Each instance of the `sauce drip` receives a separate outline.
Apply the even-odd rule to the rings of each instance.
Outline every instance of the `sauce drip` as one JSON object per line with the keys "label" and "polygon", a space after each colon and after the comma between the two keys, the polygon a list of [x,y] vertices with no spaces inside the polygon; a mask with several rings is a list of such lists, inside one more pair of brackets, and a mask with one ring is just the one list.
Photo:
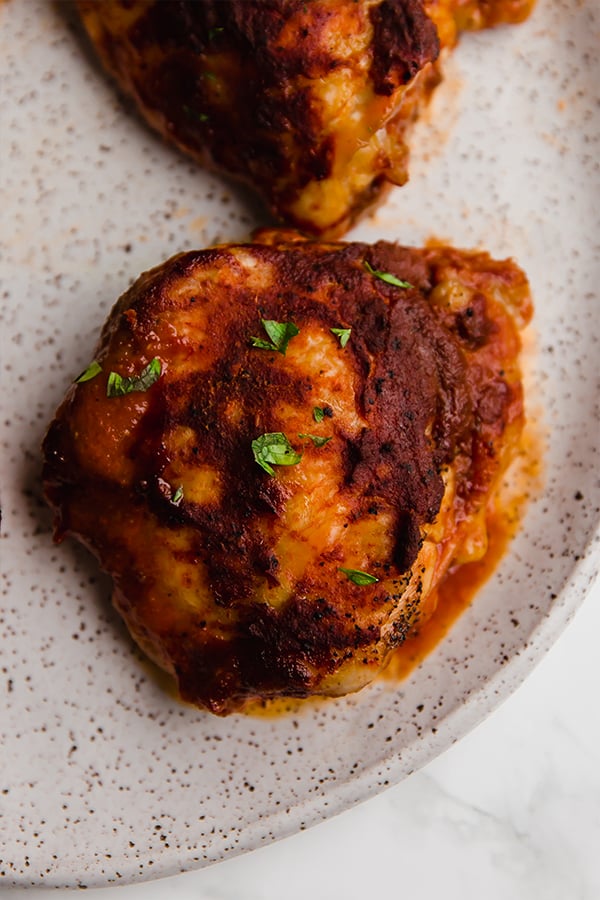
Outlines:
{"label": "sauce drip", "polygon": [[513,535],[511,517],[507,510],[493,506],[486,516],[488,535],[488,550],[481,560],[451,568],[438,587],[434,601],[435,611],[419,630],[408,637],[392,656],[381,677],[396,680],[405,679],[433,650],[444,638],[460,615],[467,609],[477,592],[495,571]]}
{"label": "sauce drip", "polygon": [[506,551],[510,542],[519,530],[529,500],[539,493],[542,483],[542,471],[543,441],[532,425],[527,423],[521,441],[520,453],[513,463],[489,506],[486,518],[488,534],[488,549],[482,559],[451,568],[438,587],[435,611],[416,633],[408,637],[392,656],[381,677],[391,680],[404,680],[443,639],[459,617],[471,603],[475,595],[493,574]]}

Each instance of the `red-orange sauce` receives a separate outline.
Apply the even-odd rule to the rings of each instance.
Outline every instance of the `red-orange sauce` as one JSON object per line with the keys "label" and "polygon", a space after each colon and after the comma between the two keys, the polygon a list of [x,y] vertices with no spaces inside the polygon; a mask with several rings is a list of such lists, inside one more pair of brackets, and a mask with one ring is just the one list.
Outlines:
{"label": "red-orange sauce", "polygon": [[[488,533],[488,550],[481,560],[451,568],[437,589],[437,605],[434,613],[415,634],[406,639],[391,657],[381,677],[388,681],[404,680],[432,651],[443,639],[486,581],[492,576],[513,538],[520,528],[529,500],[538,495],[542,485],[543,436],[536,426],[528,423],[523,434],[519,456],[515,459],[491,504],[486,518]],[[272,717],[331,702],[329,698],[316,697],[303,700],[285,698],[268,701],[257,701],[247,705],[243,714]]]}
{"label": "red-orange sauce", "polygon": [[408,637],[392,656],[383,673],[383,677],[396,680],[406,678],[413,670],[444,638],[456,620],[469,605],[477,592],[494,572],[512,537],[510,518],[505,511],[493,508],[486,518],[488,531],[488,549],[484,557],[476,562],[463,564],[449,571],[438,588],[435,612],[414,635]]}
{"label": "red-orange sauce", "polygon": [[520,453],[490,505],[486,518],[488,534],[488,550],[481,560],[451,568],[437,589],[437,605],[434,613],[415,634],[406,639],[391,658],[383,674],[384,678],[398,680],[406,678],[441,641],[461,614],[470,604],[476,594],[495,571],[511,540],[519,529],[528,501],[539,492],[542,481],[541,461],[543,454],[543,439],[528,422],[523,433]]}
{"label": "red-orange sauce", "polygon": [[511,540],[519,529],[528,501],[540,490],[542,479],[541,463],[543,442],[540,434],[535,433],[534,428],[528,424],[525,429],[521,443],[521,451],[491,504],[486,517],[488,536],[488,550],[481,560],[451,568],[437,589],[437,604],[433,614],[414,635],[410,636],[392,656],[383,674],[386,679],[400,680],[406,678],[441,641],[461,614],[470,604],[476,594],[495,571]]}

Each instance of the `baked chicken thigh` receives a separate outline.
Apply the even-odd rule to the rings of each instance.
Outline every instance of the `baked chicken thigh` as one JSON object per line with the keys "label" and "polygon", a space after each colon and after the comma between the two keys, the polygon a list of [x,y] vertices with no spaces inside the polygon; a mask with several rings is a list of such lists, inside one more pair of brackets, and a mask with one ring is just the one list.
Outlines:
{"label": "baked chicken thigh", "polygon": [[242,178],[255,187],[278,218],[310,233],[331,238],[341,236],[363,210],[372,206],[392,183],[402,185],[408,178],[407,132],[440,79],[440,49],[453,47],[460,29],[476,29],[525,19],[535,0],[227,0],[77,0],[83,22],[105,66],[133,99],[150,124],[202,163]]}
{"label": "baked chicken thigh", "polygon": [[381,241],[375,245],[308,242],[293,232],[263,232],[252,242],[181,254],[140,277],[115,305],[103,330],[93,363],[69,390],[45,438],[44,490],[55,511],[57,540],[71,534],[90,548],[114,581],[114,601],[138,644],[176,679],[182,698],[221,715],[242,709],[249,700],[282,696],[339,695],[361,688],[380,672],[392,650],[433,611],[437,586],[449,568],[486,553],[485,509],[518,444],[523,421],[519,329],[532,314],[527,280],[515,263],[446,247],[416,250]]}

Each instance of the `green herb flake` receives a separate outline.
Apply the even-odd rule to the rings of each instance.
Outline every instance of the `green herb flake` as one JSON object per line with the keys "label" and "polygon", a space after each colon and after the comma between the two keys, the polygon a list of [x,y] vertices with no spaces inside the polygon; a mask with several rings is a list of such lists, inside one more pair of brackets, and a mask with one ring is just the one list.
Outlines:
{"label": "green herb flake", "polygon": [[397,287],[405,289],[410,289],[414,287],[412,284],[407,281],[401,280],[391,273],[386,272],[373,268],[367,260],[364,260],[364,266],[367,272],[388,284]]}
{"label": "green herb flake", "polygon": [[338,570],[344,573],[350,581],[357,585],[362,586],[370,585],[379,581],[377,577],[363,571],[342,567],[338,567]]}
{"label": "green herb flake", "polygon": [[265,433],[252,441],[252,446],[255,462],[260,466],[270,475],[275,475],[272,465],[285,466],[290,466],[298,464],[302,458],[302,454],[295,451],[284,433],[278,432],[274,433]]}
{"label": "green herb flake", "polygon": [[184,490],[182,485],[179,485],[175,491],[172,495],[170,502],[175,506],[179,506],[184,496]]}
{"label": "green herb flake", "polygon": [[131,376],[122,376],[116,372],[110,372],[108,380],[106,393],[107,397],[112,398],[125,395],[134,392],[145,392],[157,381],[161,374],[162,368],[160,360],[155,356],[151,361],[142,371],[139,376],[135,375]]}
{"label": "green herb flake", "polygon": [[183,105],[183,110],[189,118],[197,120],[204,123],[209,121],[209,115],[205,113],[199,111],[187,105]]}
{"label": "green herb flake", "polygon": [[217,75],[213,72],[209,71],[205,71],[202,76],[209,81],[213,82],[217,82],[219,80],[218,79]]}
{"label": "green herb flake", "polygon": [[344,349],[349,340],[351,334],[352,328],[331,328],[330,330],[335,336],[339,338],[340,347]]}
{"label": "green herb flake", "polygon": [[320,423],[323,421],[325,414],[323,409],[319,407],[315,407],[313,410],[313,418],[316,423]]}
{"label": "green herb flake", "polygon": [[94,359],[87,368],[75,379],[74,383],[83,383],[91,380],[99,374],[102,370],[101,365]]}
{"label": "green herb flake", "polygon": [[251,337],[252,346],[256,348],[270,350],[278,352],[285,356],[288,345],[291,339],[299,334],[299,330],[295,324],[291,322],[280,322],[273,320],[260,319],[265,331],[270,339],[269,341],[256,337]]}
{"label": "green herb flake", "polygon": [[306,433],[299,433],[298,437],[303,440],[310,439],[316,448],[320,448],[326,444],[332,439],[331,436],[327,437],[319,436]]}
{"label": "green herb flake", "polygon": [[222,33],[225,30],[223,26],[217,26],[209,29],[208,36],[209,41],[212,41],[217,35]]}
{"label": "green herb flake", "polygon": [[270,350],[276,352],[277,348],[269,341],[256,337],[251,337],[252,347],[260,349]]}

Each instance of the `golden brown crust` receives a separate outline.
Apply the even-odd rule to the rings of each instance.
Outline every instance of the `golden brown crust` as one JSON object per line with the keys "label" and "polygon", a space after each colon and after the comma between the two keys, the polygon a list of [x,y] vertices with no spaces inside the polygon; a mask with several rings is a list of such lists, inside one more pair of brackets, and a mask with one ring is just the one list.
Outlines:
{"label": "golden brown crust", "polygon": [[228,0],[153,2],[146,0],[77,0],[83,21],[105,66],[134,99],[150,124],[196,159],[248,181],[258,190],[278,218],[321,236],[339,236],[394,183],[402,184],[408,179],[406,133],[441,77],[437,62],[439,47],[454,45],[458,26],[473,28],[520,19],[533,0],[394,0]]}
{"label": "golden brown crust", "polygon": [[[46,436],[44,478],[47,495],[56,512],[57,535],[72,534],[90,547],[115,580],[115,602],[141,646],[176,677],[183,698],[221,713],[234,711],[251,698],[347,692],[373,679],[391,650],[426,612],[431,591],[452,560],[458,558],[480,524],[487,500],[517,443],[523,417],[516,320],[530,317],[527,280],[515,264],[446,248],[415,250],[388,244],[318,244],[277,232],[260,234],[257,242],[182,254],[141,277],[120,300],[106,323],[96,357],[104,370],[95,379],[72,386]],[[302,461],[268,474],[255,462],[251,442],[264,433],[285,432]],[[155,356],[162,361],[162,375],[147,391],[107,398],[107,373],[135,374]],[[300,329],[283,354],[251,346],[251,337],[263,335],[260,318],[293,323]],[[380,581],[362,586],[349,580],[339,567],[368,571]],[[402,289],[373,276],[365,263],[413,284]],[[349,343],[343,348],[331,328],[352,328]],[[318,448],[305,434],[331,438]],[[324,412],[315,422],[315,406]]]}

